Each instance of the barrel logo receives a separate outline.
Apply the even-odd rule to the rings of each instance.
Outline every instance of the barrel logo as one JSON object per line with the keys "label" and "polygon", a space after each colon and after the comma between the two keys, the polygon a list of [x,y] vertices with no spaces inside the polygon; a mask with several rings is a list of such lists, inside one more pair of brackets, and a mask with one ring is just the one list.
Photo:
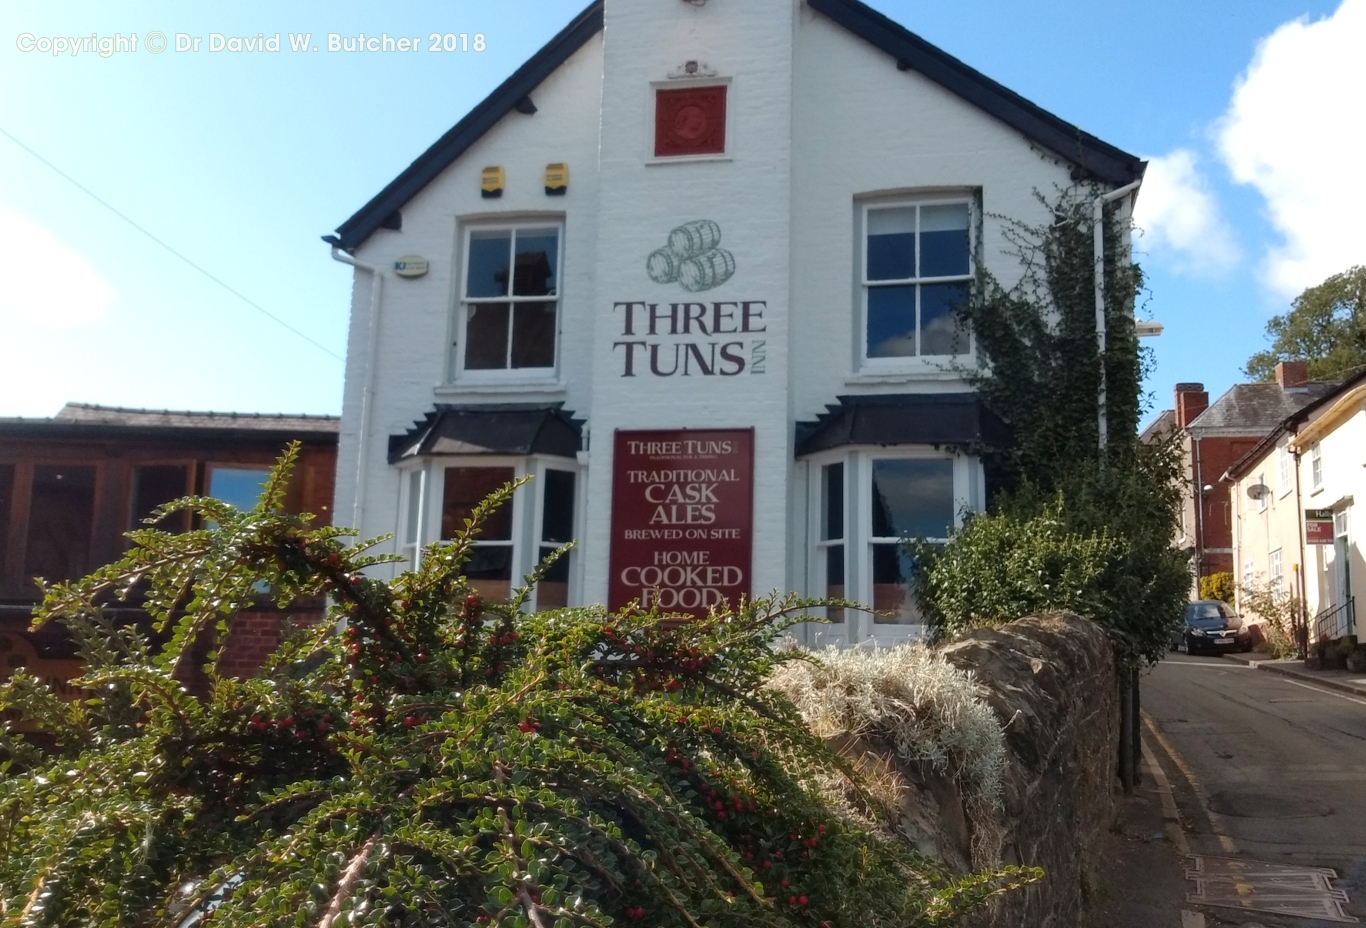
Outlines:
{"label": "barrel logo", "polygon": [[721,233],[719,225],[711,220],[695,220],[679,226],[671,231],[665,246],[657,249],[649,255],[646,265],[647,273],[651,280],[659,284],[677,283],[687,292],[698,292],[708,290],[724,284],[735,273],[735,261],[731,252],[720,247]]}

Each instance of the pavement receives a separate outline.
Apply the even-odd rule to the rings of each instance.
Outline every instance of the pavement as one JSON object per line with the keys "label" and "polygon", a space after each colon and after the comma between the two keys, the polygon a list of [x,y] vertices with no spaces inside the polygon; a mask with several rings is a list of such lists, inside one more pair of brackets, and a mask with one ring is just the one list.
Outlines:
{"label": "pavement", "polygon": [[[1134,892],[1131,906],[1103,925],[1112,926],[1266,926],[1324,926],[1366,922],[1366,678],[1345,672],[1305,671],[1301,662],[1174,654],[1143,676],[1140,689],[1149,772],[1142,785],[1159,807],[1165,841],[1156,841],[1157,829],[1150,830],[1151,850],[1165,852],[1126,866],[1128,881],[1150,889],[1148,901]],[[1130,916],[1134,904],[1150,906],[1149,921]],[[1152,828],[1151,806],[1135,821]],[[1182,875],[1174,885],[1173,868]]]}
{"label": "pavement", "polygon": [[1102,839],[1097,885],[1091,889],[1095,897],[1091,923],[1096,928],[1188,928],[1183,918],[1184,898],[1187,887],[1183,857],[1185,846],[1168,782],[1154,759],[1146,755],[1143,773],[1131,796],[1117,796],[1117,822]]}
{"label": "pavement", "polygon": [[1229,654],[1217,655],[1223,659],[1308,682],[1323,687],[1366,698],[1366,675],[1340,670],[1316,670],[1306,669],[1304,661],[1293,659],[1274,659],[1267,655],[1252,652],[1244,654]]}

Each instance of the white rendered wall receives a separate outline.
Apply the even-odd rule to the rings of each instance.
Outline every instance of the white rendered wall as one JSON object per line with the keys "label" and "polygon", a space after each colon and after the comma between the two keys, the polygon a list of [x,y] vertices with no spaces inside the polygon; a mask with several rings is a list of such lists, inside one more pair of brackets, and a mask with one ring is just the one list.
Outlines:
{"label": "white rendered wall", "polygon": [[[613,430],[666,428],[756,428],[752,590],[804,589],[808,552],[804,465],[793,460],[795,421],[811,419],[840,394],[965,390],[956,375],[862,377],[855,366],[861,337],[855,218],[859,198],[943,190],[981,192],[984,236],[978,252],[996,276],[1009,284],[1019,271],[1003,251],[1000,215],[1036,222],[1045,216],[1032,194],[1069,185],[1068,168],[1007,127],[915,72],[898,72],[892,58],[795,0],[714,0],[700,7],[674,0],[607,0],[605,28],[531,95],[539,111],[531,117],[512,112],[402,209],[402,231],[379,230],[358,250],[357,259],[388,270],[401,255],[418,254],[432,262],[428,276],[410,281],[385,273],[360,527],[366,536],[398,530],[400,473],[387,462],[388,436],[404,432],[436,403],[552,402],[588,420],[585,524],[578,555],[585,567],[580,602],[604,601],[607,596]],[[565,220],[558,383],[447,384],[452,313],[458,297],[461,221],[559,215]],[[654,376],[637,356],[634,376],[624,377],[622,302],[695,302],[763,302],[763,332],[744,334],[746,369],[736,376]],[[653,87],[688,60],[700,61],[728,81],[729,141],[724,159],[662,163],[653,158]],[[645,259],[677,226],[697,218],[716,221],[737,266],[733,277],[717,288],[694,294],[649,279]],[[355,498],[361,392],[368,377],[369,274],[355,275],[337,485],[337,519],[349,523]],[[570,163],[569,195],[552,198],[543,194],[543,167],[558,160]],[[481,199],[478,175],[487,164],[504,166],[508,184],[501,200]],[[670,346],[689,337],[653,338]]]}
{"label": "white rendered wall", "polygon": [[932,192],[982,190],[983,237],[979,251],[988,268],[1007,286],[1019,278],[1018,262],[1004,254],[1000,215],[1036,223],[1047,216],[1033,196],[1035,189],[1047,195],[1070,184],[1067,166],[1031,145],[1023,136],[915,71],[898,72],[894,58],[803,5],[794,67],[793,138],[793,317],[791,337],[792,418],[811,420],[840,394],[949,391],[968,389],[956,375],[858,377],[860,291],[856,259],[856,198]]}
{"label": "white rendered wall", "polygon": [[[588,493],[591,500],[584,543],[586,599],[603,602],[607,594],[613,435],[616,429],[687,428],[756,428],[752,589],[757,593],[786,588],[788,480],[792,457],[787,395],[786,346],[789,297],[791,53],[796,0],[728,0],[700,6],[656,0],[613,0],[606,6],[606,48],[602,122],[602,190],[599,210],[593,392]],[[766,361],[758,374],[751,362],[736,376],[655,376],[647,370],[626,378],[624,363],[624,311],[613,304],[627,302],[762,301]],[[653,162],[652,85],[691,59],[703,62],[731,81],[727,103],[731,124],[725,160],[661,163]],[[646,258],[682,223],[709,218],[722,228],[721,246],[735,254],[734,277],[717,288],[690,295],[675,284],[655,284],[645,273]],[[691,340],[665,337],[665,344]]]}
{"label": "white rendered wall", "polygon": [[[539,111],[531,116],[511,112],[402,209],[402,231],[378,230],[357,250],[356,260],[380,267],[385,274],[374,373],[376,384],[366,445],[364,508],[359,526],[366,537],[398,530],[399,471],[387,463],[389,435],[402,434],[437,403],[564,401],[566,409],[584,416],[589,405],[597,188],[598,117],[602,82],[602,34],[590,40],[530,95]],[[458,232],[461,221],[532,216],[562,216],[564,228],[558,383],[509,383],[497,388],[446,383],[459,276]],[[336,492],[338,523],[349,524],[353,510],[362,388],[366,378],[371,275],[357,271],[353,293]],[[552,198],[543,193],[546,163],[568,162],[571,178],[567,195]],[[480,171],[491,164],[505,167],[507,184],[501,199],[484,199],[480,192]],[[430,273],[418,279],[400,279],[391,274],[394,260],[412,253],[430,260]]]}

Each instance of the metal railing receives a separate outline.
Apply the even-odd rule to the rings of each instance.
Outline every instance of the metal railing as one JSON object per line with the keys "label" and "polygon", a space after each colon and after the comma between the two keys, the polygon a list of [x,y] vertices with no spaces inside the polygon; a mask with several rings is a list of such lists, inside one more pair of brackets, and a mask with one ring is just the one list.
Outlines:
{"label": "metal railing", "polygon": [[1343,603],[1320,611],[1313,619],[1316,640],[1335,640],[1355,632],[1355,597],[1350,597]]}

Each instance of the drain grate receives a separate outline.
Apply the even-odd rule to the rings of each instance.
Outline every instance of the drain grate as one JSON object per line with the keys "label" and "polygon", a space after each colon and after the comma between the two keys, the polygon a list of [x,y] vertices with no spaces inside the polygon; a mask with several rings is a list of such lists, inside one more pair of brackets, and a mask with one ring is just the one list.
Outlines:
{"label": "drain grate", "polygon": [[1358,919],[1343,912],[1342,907],[1348,900],[1346,892],[1332,888],[1331,881],[1338,877],[1334,870],[1218,857],[1191,857],[1185,877],[1196,885],[1195,891],[1187,894],[1187,900],[1194,903],[1342,923],[1358,923]]}

